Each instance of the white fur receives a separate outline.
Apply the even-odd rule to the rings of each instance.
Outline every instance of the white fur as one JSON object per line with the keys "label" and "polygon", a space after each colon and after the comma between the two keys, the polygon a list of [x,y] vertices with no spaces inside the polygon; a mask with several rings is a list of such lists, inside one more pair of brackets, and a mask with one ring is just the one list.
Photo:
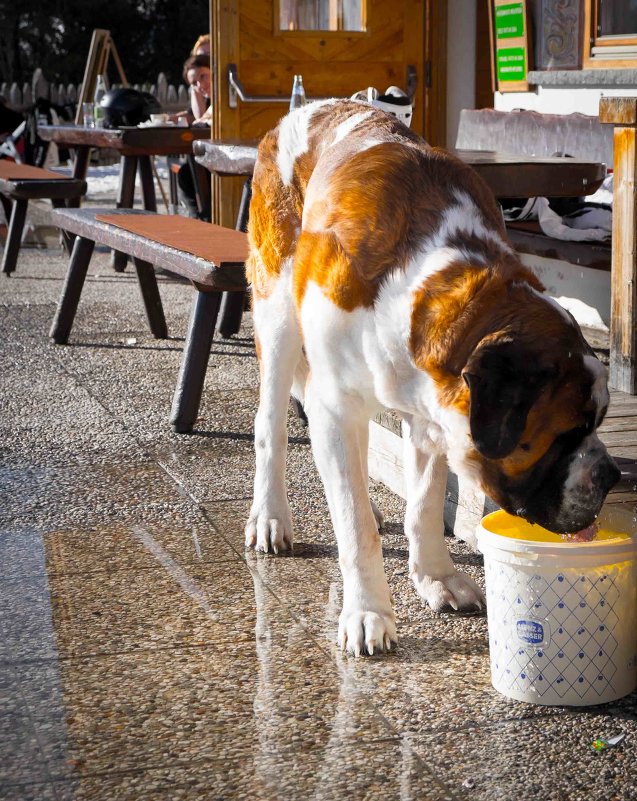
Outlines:
{"label": "white fur", "polygon": [[[464,191],[456,190],[454,194],[457,204],[450,205],[444,216],[444,222],[441,226],[437,235],[442,238],[441,244],[445,243],[450,235],[461,233],[467,233],[485,241],[490,241],[497,244],[505,253],[513,253],[512,249],[502,238],[499,233],[485,226],[482,215],[470,197]],[[482,254],[471,251],[470,255],[478,261],[482,260]]]}
{"label": "white fur", "polygon": [[331,144],[334,145],[342,140],[356,127],[367,119],[374,113],[372,108],[369,110],[355,114],[347,118],[344,122],[337,126],[335,134]]}
{"label": "white fur", "polygon": [[255,421],[256,472],[253,503],[246,529],[246,545],[265,552],[271,550],[276,553],[292,547],[293,533],[285,483],[285,468],[287,445],[286,420],[289,394],[295,370],[301,356],[301,338],[294,312],[291,289],[291,261],[283,264],[283,271],[271,295],[254,303],[254,323],[257,334],[264,345],[261,356],[261,388],[259,409]]}
{"label": "white fur", "polygon": [[319,101],[308,104],[296,110],[282,119],[279,128],[277,164],[284,185],[290,185],[293,177],[293,170],[296,159],[308,151],[309,145],[308,141],[309,123],[312,116],[320,107],[334,103],[334,99]]}

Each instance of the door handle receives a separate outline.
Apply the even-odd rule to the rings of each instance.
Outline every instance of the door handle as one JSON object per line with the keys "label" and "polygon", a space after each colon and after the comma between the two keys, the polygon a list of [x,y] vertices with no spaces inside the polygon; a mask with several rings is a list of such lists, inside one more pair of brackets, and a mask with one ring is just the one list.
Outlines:
{"label": "door handle", "polygon": [[[245,89],[239,78],[236,64],[229,64],[227,69],[228,83],[229,108],[237,108],[238,99],[245,103],[284,103],[288,104],[290,100],[289,96],[271,95],[248,95]],[[406,93],[412,101],[415,92],[418,79],[416,68],[412,65],[408,65],[406,77]],[[327,98],[313,97],[314,100],[329,99]]]}
{"label": "door handle", "polygon": [[247,94],[238,76],[236,64],[229,64],[227,72],[228,77],[229,103],[230,108],[236,108],[238,99],[245,103],[284,103],[289,104],[290,100],[290,96],[260,95],[251,95]]}

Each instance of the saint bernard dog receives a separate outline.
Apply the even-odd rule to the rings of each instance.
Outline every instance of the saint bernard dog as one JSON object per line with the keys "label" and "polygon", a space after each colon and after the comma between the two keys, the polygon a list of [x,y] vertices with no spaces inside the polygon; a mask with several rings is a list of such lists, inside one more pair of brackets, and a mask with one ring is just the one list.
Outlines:
{"label": "saint bernard dog", "polygon": [[256,471],[253,503],[246,527],[246,547],[277,554],[292,548],[293,528],[286,490],[287,407],[290,393],[301,401],[307,413],[314,457],[323,482],[337,541],[343,581],[343,607],[339,621],[339,646],[356,654],[388,651],[397,640],[395,618],[382,558],[378,512],[368,497],[368,419],[385,406],[402,416],[407,494],[405,529],[409,544],[409,572],[418,593],[435,611],[481,609],[484,595],[471,578],[456,570],[442,538],[447,466],[475,482],[505,510],[563,534],[589,527],[620,473],[596,434],[609,402],[605,367],[596,359],[572,316],[544,293],[540,281],[522,265],[507,239],[501,212],[489,189],[475,171],[442,149],[432,147],[389,114],[357,101],[332,100],[313,103],[286,116],[259,144],[250,210],[248,275],[252,287],[255,336],[261,377],[259,406],[255,422]]}

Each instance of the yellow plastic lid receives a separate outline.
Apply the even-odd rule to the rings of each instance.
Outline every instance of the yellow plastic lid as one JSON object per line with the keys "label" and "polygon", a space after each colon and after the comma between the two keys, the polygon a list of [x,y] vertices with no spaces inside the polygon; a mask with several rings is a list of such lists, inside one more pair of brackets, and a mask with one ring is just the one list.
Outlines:
{"label": "yellow plastic lid", "polygon": [[[589,545],[578,541],[570,541],[567,535],[561,535],[546,529],[539,525],[530,523],[519,517],[510,514],[501,509],[486,516],[482,521],[482,527],[488,531],[503,537],[527,542],[560,544],[567,545]],[[629,539],[632,535],[627,531],[617,530],[617,523],[625,525],[629,520],[605,520],[601,514],[599,530],[591,543],[616,542]]]}

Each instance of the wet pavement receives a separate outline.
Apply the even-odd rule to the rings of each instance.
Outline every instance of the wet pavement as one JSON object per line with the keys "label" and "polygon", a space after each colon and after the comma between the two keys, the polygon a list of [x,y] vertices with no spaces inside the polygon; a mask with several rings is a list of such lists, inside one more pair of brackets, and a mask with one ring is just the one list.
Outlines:
{"label": "wet pavement", "polygon": [[[335,644],[341,589],[335,542],[305,429],[290,415],[289,493],[296,524],[296,544],[293,557],[261,557],[243,550],[243,526],[249,507],[254,466],[252,436],[259,381],[248,314],[238,338],[214,343],[200,415],[192,436],[172,434],[168,419],[192,297],[190,286],[163,276],[159,281],[171,337],[161,342],[150,337],[133,273],[114,274],[107,252],[95,255],[68,347],[53,346],[47,336],[67,263],[58,247],[22,250],[15,275],[0,284],[0,799],[264,799],[427,799],[603,801],[637,799],[637,693],[608,705],[578,709],[531,705],[508,700],[490,686],[486,617],[431,613],[417,598],[407,574],[407,546],[402,530],[403,502],[378,483],[370,494],[385,514],[385,563],[398,616],[399,648],[388,656],[356,659],[341,654]],[[483,559],[449,537],[454,560],[484,587]],[[628,735],[619,746],[596,754],[591,741],[621,733]]]}

